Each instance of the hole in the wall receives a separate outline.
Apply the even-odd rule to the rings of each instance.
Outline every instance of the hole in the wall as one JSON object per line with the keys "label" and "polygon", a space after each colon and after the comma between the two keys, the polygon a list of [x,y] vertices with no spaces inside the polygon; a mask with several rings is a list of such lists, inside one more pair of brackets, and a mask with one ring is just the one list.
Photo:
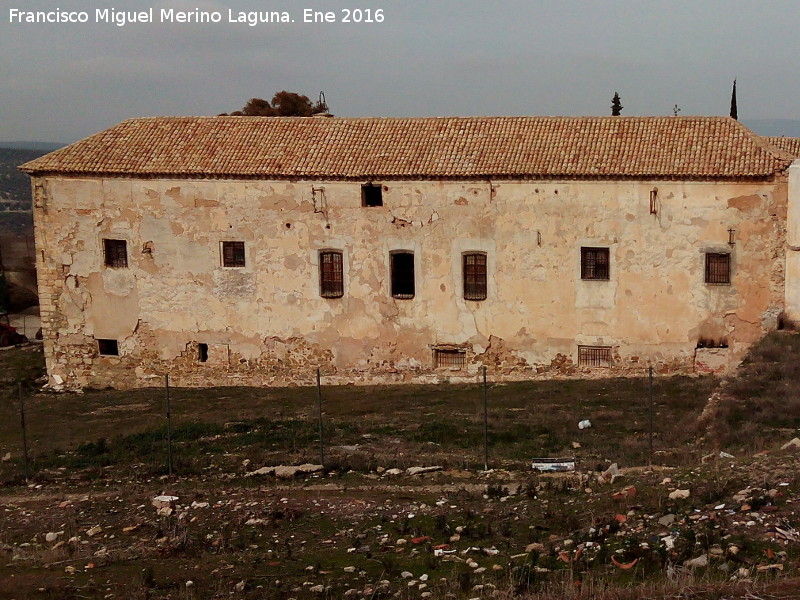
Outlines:
{"label": "hole in the wall", "polygon": [[779,330],[796,331],[800,330],[800,325],[795,321],[789,318],[786,314],[782,312],[778,315],[777,320],[777,329]]}
{"label": "hole in the wall", "polygon": [[98,351],[101,356],[119,356],[119,352],[118,341],[115,339],[97,339],[98,347]]}
{"label": "hole in the wall", "polygon": [[362,204],[363,207],[376,207],[383,206],[383,197],[382,199],[383,186],[376,184],[368,183],[361,186]]}
{"label": "hole in the wall", "polygon": [[203,363],[208,361],[208,343],[198,343],[197,345],[198,353],[197,358],[198,362]]}
{"label": "hole in the wall", "polygon": [[728,348],[727,338],[723,337],[718,339],[714,338],[700,337],[697,343],[697,348]]}
{"label": "hole in the wall", "polygon": [[291,223],[287,222],[285,225],[285,226],[287,229],[291,229],[292,226]]}
{"label": "hole in the wall", "polygon": [[330,224],[326,224],[325,228],[327,229],[331,229],[331,225]]}

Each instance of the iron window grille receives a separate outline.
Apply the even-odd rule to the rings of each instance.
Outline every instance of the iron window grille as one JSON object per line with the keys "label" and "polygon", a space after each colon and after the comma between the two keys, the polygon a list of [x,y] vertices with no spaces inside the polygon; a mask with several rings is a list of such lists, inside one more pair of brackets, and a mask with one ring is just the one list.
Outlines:
{"label": "iron window grille", "polygon": [[223,267],[245,267],[245,243],[240,241],[222,241],[222,263]]}
{"label": "iron window grille", "polygon": [[324,251],[320,253],[320,293],[323,298],[338,298],[342,297],[344,293],[343,284],[343,256],[342,252],[336,251]]}
{"label": "iron window grille", "polygon": [[410,252],[394,252],[390,254],[391,280],[391,296],[398,299],[410,299],[415,297],[415,277],[414,254]]}
{"label": "iron window grille", "polygon": [[595,247],[581,247],[581,279],[586,280],[609,280],[609,273],[610,255],[609,248]]}
{"label": "iron window grille", "polygon": [[119,356],[119,352],[118,341],[115,339],[97,339],[98,347],[98,351],[100,355],[107,356]]}
{"label": "iron window grille", "polygon": [[382,190],[382,186],[369,183],[362,185],[362,207],[376,207],[383,206]]}
{"label": "iron window grille", "polygon": [[611,347],[591,346],[578,346],[578,366],[601,367],[610,367],[612,363],[611,351]]}
{"label": "iron window grille", "polygon": [[467,300],[473,300],[479,301],[487,299],[487,258],[486,254],[480,253],[469,253],[463,255],[463,278],[464,298]]}
{"label": "iron window grille", "polygon": [[103,239],[104,255],[104,262],[105,266],[115,268],[128,268],[127,253],[127,243],[125,240],[111,239]]}
{"label": "iron window grille", "polygon": [[730,284],[731,280],[730,276],[731,272],[730,254],[726,253],[706,253],[705,258],[705,283],[710,284],[714,284],[725,285]]}
{"label": "iron window grille", "polygon": [[445,368],[459,370],[466,366],[466,351],[462,349],[434,349],[434,364],[436,368]]}

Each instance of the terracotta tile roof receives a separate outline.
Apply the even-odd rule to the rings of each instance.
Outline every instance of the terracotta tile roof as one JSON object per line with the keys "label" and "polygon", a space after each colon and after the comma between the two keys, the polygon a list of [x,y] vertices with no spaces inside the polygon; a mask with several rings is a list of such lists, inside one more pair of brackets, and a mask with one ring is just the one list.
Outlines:
{"label": "terracotta tile roof", "polygon": [[773,145],[796,158],[800,158],[800,138],[794,137],[766,137],[763,138]]}
{"label": "terracotta tile roof", "polygon": [[320,118],[206,117],[160,117],[129,120],[21,166],[27,173],[97,174],[127,176],[263,178],[373,179],[510,177],[533,178],[682,178],[697,179],[769,177],[787,167],[792,158],[728,117],[454,117],[432,118]]}

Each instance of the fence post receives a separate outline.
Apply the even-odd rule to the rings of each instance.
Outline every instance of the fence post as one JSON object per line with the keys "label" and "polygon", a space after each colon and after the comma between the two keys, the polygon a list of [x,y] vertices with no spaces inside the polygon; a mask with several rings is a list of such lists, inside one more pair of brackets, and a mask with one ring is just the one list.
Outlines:
{"label": "fence post", "polygon": [[166,415],[167,421],[167,435],[168,457],[168,474],[171,478],[173,474],[172,440],[171,433],[171,402],[169,382],[169,374],[165,374]]}
{"label": "fence post", "polygon": [[319,447],[320,465],[324,466],[324,450],[323,431],[322,408],[321,376],[320,372],[320,368],[317,368],[316,375],[317,391],[318,413],[318,423]]}
{"label": "fence post", "polygon": [[484,471],[488,471],[488,409],[487,386],[487,370],[486,366],[483,366],[483,393],[484,415],[483,433],[484,435]]}
{"label": "fence post", "polygon": [[649,453],[649,467],[652,468],[653,460],[653,366],[649,364],[648,402],[648,431]]}
{"label": "fence post", "polygon": [[29,462],[26,427],[25,410],[22,386],[22,382],[18,380],[18,391],[20,411],[20,418],[22,434],[23,450],[24,470],[26,482],[28,481],[30,475],[29,468]]}

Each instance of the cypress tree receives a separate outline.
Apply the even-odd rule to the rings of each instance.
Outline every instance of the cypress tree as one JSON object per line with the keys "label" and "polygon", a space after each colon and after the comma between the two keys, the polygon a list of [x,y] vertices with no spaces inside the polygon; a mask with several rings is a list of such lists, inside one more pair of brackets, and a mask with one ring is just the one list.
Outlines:
{"label": "cypress tree", "polygon": [[611,110],[612,108],[612,116],[620,116],[623,106],[622,106],[619,94],[616,91],[612,100]]}

